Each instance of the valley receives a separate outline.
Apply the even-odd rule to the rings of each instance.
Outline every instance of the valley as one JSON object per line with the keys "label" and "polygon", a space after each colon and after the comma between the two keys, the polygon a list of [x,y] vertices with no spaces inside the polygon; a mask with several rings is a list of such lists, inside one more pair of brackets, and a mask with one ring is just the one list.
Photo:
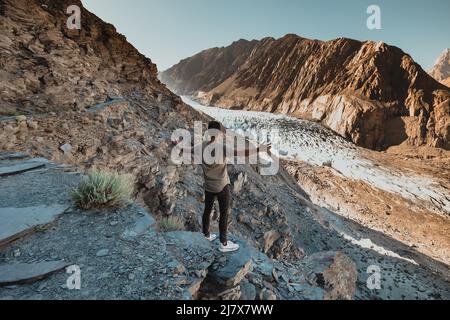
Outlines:
{"label": "valley", "polygon": [[[188,97],[182,97],[186,103],[220,121],[229,129],[242,134],[251,134],[255,139],[262,134],[271,133],[273,148],[276,154],[281,155],[282,164],[316,205],[322,206],[344,217],[371,229],[385,234],[416,250],[448,265],[450,264],[450,192],[448,188],[449,175],[448,166],[450,159],[448,152],[436,160],[410,159],[390,153],[382,153],[360,148],[319,124],[286,116],[259,112],[228,110],[204,106]],[[437,176],[430,163],[439,162],[442,170]],[[350,239],[357,245],[361,245],[365,240]],[[369,242],[368,247],[376,247]]]}

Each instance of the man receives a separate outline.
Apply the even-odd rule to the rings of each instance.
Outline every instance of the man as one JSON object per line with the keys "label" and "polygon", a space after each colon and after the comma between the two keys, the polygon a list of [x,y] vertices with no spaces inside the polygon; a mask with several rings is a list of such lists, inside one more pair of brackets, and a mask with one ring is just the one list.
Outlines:
{"label": "man", "polygon": [[[203,154],[202,166],[204,175],[205,199],[205,207],[202,221],[203,225],[203,232],[205,236],[209,241],[213,241],[217,239],[217,235],[209,233],[211,214],[216,197],[218,199],[220,211],[219,225],[220,235],[220,243],[219,250],[222,252],[231,252],[239,250],[239,245],[227,239],[228,222],[231,211],[231,203],[232,199],[230,181],[228,174],[226,157],[227,153],[226,146],[226,131],[223,125],[216,121],[211,121],[208,126],[208,131],[210,136],[210,140],[202,144],[202,156]],[[270,154],[271,145],[262,145],[256,148],[241,150],[235,150],[234,156],[243,156],[248,157],[257,153],[263,150]]]}

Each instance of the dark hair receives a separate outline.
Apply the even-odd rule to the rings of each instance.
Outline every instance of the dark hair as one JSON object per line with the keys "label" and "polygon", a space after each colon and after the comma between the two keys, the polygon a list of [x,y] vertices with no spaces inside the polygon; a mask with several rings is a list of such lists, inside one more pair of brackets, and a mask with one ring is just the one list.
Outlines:
{"label": "dark hair", "polygon": [[224,133],[226,132],[226,130],[225,128],[220,122],[216,121],[210,121],[208,125],[208,130],[214,130],[212,129],[218,130]]}

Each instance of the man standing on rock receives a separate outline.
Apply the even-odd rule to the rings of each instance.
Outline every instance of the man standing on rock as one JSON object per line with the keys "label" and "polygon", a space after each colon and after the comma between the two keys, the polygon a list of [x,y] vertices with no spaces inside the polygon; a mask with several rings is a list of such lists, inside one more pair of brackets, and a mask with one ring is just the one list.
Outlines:
{"label": "man standing on rock", "polygon": [[[202,163],[202,167],[204,175],[205,199],[205,207],[202,221],[203,223],[203,232],[206,238],[211,242],[217,239],[217,235],[210,233],[210,222],[213,206],[216,198],[218,199],[220,211],[219,225],[220,237],[220,243],[219,250],[222,252],[231,252],[239,250],[239,245],[233,242],[228,240],[227,235],[228,224],[231,211],[231,207],[232,199],[230,181],[227,168],[227,154],[226,131],[225,127],[220,123],[216,121],[211,121],[208,126],[208,132],[211,139],[202,143],[201,148],[203,158]],[[248,157],[257,154],[262,150],[270,154],[271,145],[261,145],[257,148],[238,150],[234,150],[234,157],[243,156]],[[194,149],[199,146],[195,146]]]}

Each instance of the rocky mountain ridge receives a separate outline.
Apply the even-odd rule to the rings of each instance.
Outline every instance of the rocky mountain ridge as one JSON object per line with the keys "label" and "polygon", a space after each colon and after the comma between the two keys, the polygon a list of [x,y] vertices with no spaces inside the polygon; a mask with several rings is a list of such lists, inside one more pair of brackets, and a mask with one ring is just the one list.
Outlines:
{"label": "rocky mountain ridge", "polygon": [[[116,97],[125,96],[137,90],[158,98],[159,94],[175,97],[168,89],[157,80],[157,69],[151,60],[142,55],[110,24],[104,22],[84,8],[80,0],[69,1],[33,0],[2,0],[5,15],[0,17],[1,30],[0,35],[0,84],[2,91],[0,99],[0,114],[7,115],[27,114],[39,112],[70,110],[79,110],[95,103]],[[81,10],[81,30],[68,30],[66,23],[70,15],[65,12],[70,5],[77,5]]]}
{"label": "rocky mountain ridge", "polygon": [[[193,96],[205,105],[281,113],[321,122],[343,136],[361,146],[374,149],[382,149],[405,142],[411,145],[427,145],[448,149],[450,145],[450,90],[430,77],[411,57],[399,49],[381,42],[363,42],[342,38],[326,42],[306,39],[295,35],[287,35],[279,39],[265,38],[259,41],[250,41],[241,40],[228,47],[209,49],[183,61],[160,74],[160,79],[178,94]],[[217,72],[219,66],[225,65],[226,72]]]}
{"label": "rocky mountain ridge", "polygon": [[431,70],[429,72],[430,75],[438,81],[447,86],[448,87],[450,87],[450,49],[447,48],[438,58],[435,64]]}

